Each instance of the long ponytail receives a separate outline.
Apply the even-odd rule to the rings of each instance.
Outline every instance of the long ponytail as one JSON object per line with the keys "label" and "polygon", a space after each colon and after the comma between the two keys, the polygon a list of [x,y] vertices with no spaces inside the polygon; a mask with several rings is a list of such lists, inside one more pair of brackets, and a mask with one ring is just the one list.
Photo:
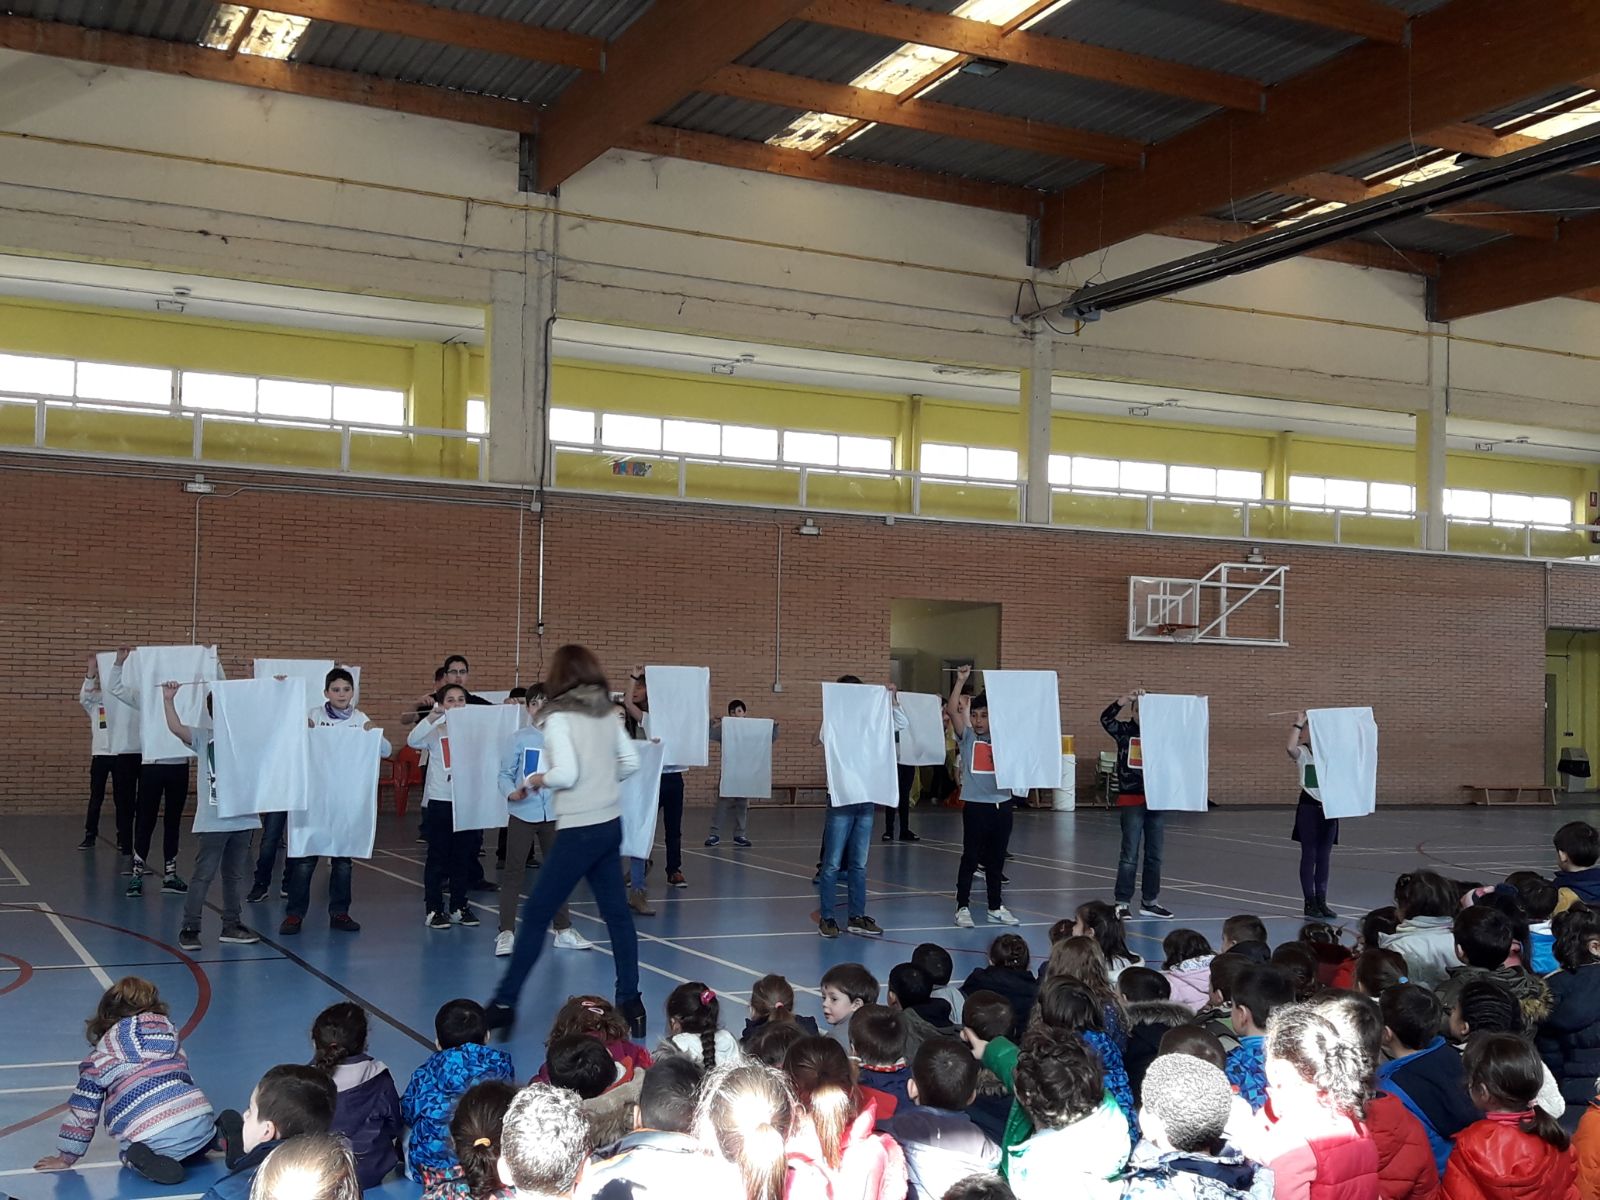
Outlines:
{"label": "long ponytail", "polygon": [[1523,1132],[1538,1137],[1558,1150],[1566,1150],[1571,1142],[1569,1136],[1556,1120],[1537,1105],[1536,1099],[1543,1085],[1543,1065],[1538,1053],[1527,1040],[1516,1034],[1488,1032],[1470,1035],[1463,1057],[1463,1065],[1469,1092],[1475,1104],[1485,1112],[1523,1113],[1518,1125]]}
{"label": "long ponytail", "polygon": [[1365,1119],[1368,1067],[1365,1051],[1310,1004],[1296,1002],[1273,1011],[1267,1033],[1266,1056],[1285,1062],[1326,1097],[1329,1105],[1340,1113],[1356,1120]]}
{"label": "long ponytail", "polygon": [[810,1117],[828,1166],[837,1170],[842,1160],[844,1138],[859,1107],[859,1095],[849,1057],[837,1041],[818,1035],[796,1043],[786,1055],[784,1068],[794,1086],[801,1107]]}
{"label": "long ponytail", "polygon": [[700,1035],[703,1068],[709,1072],[716,1066],[716,1050],[715,1037],[720,1025],[720,1003],[714,991],[704,982],[692,981],[677,986],[669,995],[665,1007],[667,1016],[678,1023],[681,1032]]}
{"label": "long ponytail", "polygon": [[694,1126],[703,1144],[713,1147],[722,1158],[737,1168],[743,1181],[746,1200],[783,1200],[787,1171],[786,1142],[794,1121],[797,1105],[787,1077],[781,1071],[753,1062],[734,1062],[709,1075],[703,1088]]}

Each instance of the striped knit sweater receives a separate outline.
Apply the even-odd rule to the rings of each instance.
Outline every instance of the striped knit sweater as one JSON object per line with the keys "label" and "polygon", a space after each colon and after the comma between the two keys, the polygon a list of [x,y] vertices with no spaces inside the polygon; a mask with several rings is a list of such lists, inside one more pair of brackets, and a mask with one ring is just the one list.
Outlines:
{"label": "striped knit sweater", "polygon": [[71,1163],[87,1153],[103,1109],[107,1131],[123,1145],[142,1141],[167,1128],[213,1112],[210,1103],[194,1083],[176,1031],[167,1017],[152,1012],[122,1019],[103,1036],[79,1066],[79,1081],[68,1103],[69,1111],[57,1137],[60,1154]]}

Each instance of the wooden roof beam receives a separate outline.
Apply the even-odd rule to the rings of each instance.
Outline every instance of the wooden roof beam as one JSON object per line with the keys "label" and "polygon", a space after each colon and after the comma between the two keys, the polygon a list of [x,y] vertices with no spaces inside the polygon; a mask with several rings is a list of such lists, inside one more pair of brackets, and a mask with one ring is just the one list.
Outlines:
{"label": "wooden roof beam", "polygon": [[1353,35],[1370,41],[1398,45],[1405,41],[1408,18],[1405,12],[1374,0],[1225,0],[1235,6],[1273,15],[1304,24]]}
{"label": "wooden roof beam", "polygon": [[[1413,20],[1409,47],[1367,43],[1275,88],[1263,114],[1221,113],[1173,139],[1149,148],[1144,169],[1113,168],[1048,200],[1041,228],[1039,265],[1048,268],[1194,214],[1221,209],[1232,199],[1278,189],[1288,182],[1408,140],[1413,129],[1432,129],[1600,71],[1600,6],[1589,0],[1544,0],[1538,5],[1507,6],[1500,0],[1455,0]],[[1339,97],[1337,119],[1330,119],[1329,96]]]}
{"label": "wooden roof beam", "polygon": [[1173,96],[1203,104],[1254,112],[1262,107],[1264,91],[1256,81],[1139,55],[1023,31],[1008,33],[994,25],[881,0],[815,0],[801,15],[806,21],[897,40]]}
{"label": "wooden roof beam", "polygon": [[[1471,199],[1424,214],[1426,218],[1537,240],[1554,241],[1559,235],[1560,219],[1551,214],[1518,213],[1497,205]],[[1326,173],[1318,173],[1289,183],[1280,190],[1288,194],[1326,202],[1354,204],[1403,189],[1403,185],[1392,183],[1369,184],[1357,178]]]}
{"label": "wooden roof beam", "polygon": [[[1301,256],[1363,267],[1398,271],[1427,277],[1438,273],[1442,261],[1437,255],[1409,250],[1402,251],[1352,240],[1347,240],[1307,251]],[[1222,244],[1240,241],[1264,232],[1261,226],[1202,217],[1182,220],[1150,231],[1155,235]]]}
{"label": "wooden roof beam", "polygon": [[1565,222],[1559,242],[1546,246],[1531,246],[1525,242],[1498,242],[1472,252],[1447,258],[1429,293],[1429,320],[1446,322],[1591,289],[1600,284],[1600,217],[1593,216]]}
{"label": "wooden roof beam", "polygon": [[965,179],[961,177],[854,160],[834,155],[817,158],[805,152],[769,146],[759,142],[649,125],[624,138],[620,146],[634,151],[844,186],[1035,217],[1044,194],[1035,190]]}
{"label": "wooden roof beam", "polygon": [[519,21],[445,9],[412,0],[285,0],[264,6],[272,11],[346,26],[593,71],[601,70],[604,63],[604,42],[600,39],[544,28]]}
{"label": "wooden roof beam", "polygon": [[0,15],[0,48],[119,67],[195,78],[517,132],[532,132],[538,127],[537,111],[529,104],[477,96],[421,85],[395,82],[348,72],[245,55],[230,58],[224,51],[126,34],[90,30],[66,23]]}
{"label": "wooden roof beam", "polygon": [[814,111],[1066,158],[1128,166],[1141,163],[1145,146],[1132,140],[924,100],[902,100],[891,94],[847,85],[824,82],[742,66],[729,66],[717,71],[699,90],[782,107]]}
{"label": "wooden roof beam", "polygon": [[[1422,142],[1446,150],[1488,158],[1500,157],[1543,144],[1542,139],[1519,133],[1499,133],[1487,127],[1468,123],[1457,123],[1431,130],[1421,138]],[[1570,172],[1573,176],[1600,181],[1600,166],[1590,166]]]}

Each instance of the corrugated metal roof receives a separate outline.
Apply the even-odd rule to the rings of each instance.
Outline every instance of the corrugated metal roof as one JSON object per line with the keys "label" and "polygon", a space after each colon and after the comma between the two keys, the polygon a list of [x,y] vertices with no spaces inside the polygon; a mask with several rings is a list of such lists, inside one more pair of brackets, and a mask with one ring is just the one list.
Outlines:
{"label": "corrugated metal roof", "polygon": [[1099,166],[929,134],[919,131],[877,126],[871,128],[833,152],[834,156],[906,167],[988,181],[1055,191],[1096,174]]}
{"label": "corrugated metal roof", "polygon": [[1245,198],[1214,210],[1207,215],[1220,220],[1248,222],[1269,221],[1281,217],[1287,210],[1309,203],[1304,198],[1275,193],[1263,193],[1256,196]]}
{"label": "corrugated metal roof", "polygon": [[803,115],[800,111],[725,97],[697,94],[686,98],[655,123],[670,127],[754,141],[763,142],[784,129],[797,117]]}
{"label": "corrugated metal roof", "polygon": [[1519,211],[1533,212],[1574,219],[1592,215],[1600,208],[1600,182],[1568,175],[1533,180],[1494,190],[1481,197],[1483,202]]}
{"label": "corrugated metal roof", "polygon": [[1487,230],[1429,219],[1414,218],[1389,225],[1380,230],[1351,239],[1378,245],[1387,245],[1402,252],[1409,249],[1431,254],[1448,255],[1463,253],[1503,239],[1506,235]]}
{"label": "corrugated metal roof", "polygon": [[792,20],[779,28],[738,59],[739,64],[836,83],[847,83],[900,47],[902,43],[896,40]]}
{"label": "corrugated metal roof", "polygon": [[183,42],[196,42],[203,35],[215,9],[215,4],[198,0],[16,0],[1,7],[13,15],[71,23],[89,28]]}
{"label": "corrugated metal roof", "polygon": [[1012,64],[996,74],[988,77],[955,73],[927,95],[943,103],[1026,118],[1149,142],[1164,140],[1184,131],[1217,111],[1208,105]]}

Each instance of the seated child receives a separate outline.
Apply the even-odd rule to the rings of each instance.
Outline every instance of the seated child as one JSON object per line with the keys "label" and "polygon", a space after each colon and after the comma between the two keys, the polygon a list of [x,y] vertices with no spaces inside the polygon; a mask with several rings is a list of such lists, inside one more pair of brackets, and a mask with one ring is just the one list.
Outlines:
{"label": "seated child", "polygon": [[499,1079],[480,1082],[467,1090],[457,1103],[449,1123],[450,1139],[457,1162],[446,1172],[433,1178],[422,1200],[511,1200],[512,1194],[499,1178],[498,1166],[503,1118],[518,1090],[514,1083]]}
{"label": "seated child", "polygon": [[931,994],[934,998],[945,1001],[949,1007],[952,1022],[958,1022],[964,999],[959,989],[951,985],[953,970],[953,960],[948,951],[935,943],[923,943],[916,947],[911,956],[911,964],[923,970],[927,975],[931,985]]}
{"label": "seated child", "polygon": [[1529,922],[1529,946],[1525,947],[1523,957],[1526,965],[1533,974],[1543,977],[1559,970],[1560,965],[1555,958],[1551,920],[1560,897],[1556,887],[1548,880],[1531,871],[1519,871],[1507,876],[1507,882],[1516,892]]}
{"label": "seated child", "polygon": [[850,1052],[858,1067],[860,1088],[877,1104],[878,1119],[882,1121],[890,1118],[898,1107],[909,1103],[908,1087],[912,1074],[905,1059],[905,1028],[900,1014],[884,1006],[874,1004],[864,1006],[852,1016],[848,1029]]}
{"label": "seated child", "polygon": [[251,1200],[359,1200],[362,1191],[348,1143],[337,1134],[302,1134],[279,1146],[268,1155],[257,1170],[250,1191]]}
{"label": "seated child", "polygon": [[[1219,1039],[1208,1030],[1193,1025],[1176,1027],[1165,1034],[1160,1044],[1158,1057],[1178,1054],[1196,1058],[1226,1072],[1227,1053]],[[1231,1099],[1230,1117],[1227,1124],[1228,1142],[1233,1143],[1239,1132],[1252,1129],[1260,1123],[1249,1103],[1235,1092]]]}
{"label": "seated child", "polygon": [[[1010,1038],[1015,1030],[1013,1010],[1005,997],[993,992],[978,992],[966,999],[962,1011],[960,1037],[971,1049],[980,1064],[988,1046],[995,1041]],[[968,1114],[987,1136],[999,1144],[1002,1140],[1014,1102],[1011,1093],[1009,1079],[1002,1080],[992,1069],[986,1067],[980,1073],[976,1099],[967,1109]]]}
{"label": "seated child", "polygon": [[1355,960],[1350,987],[1360,994],[1375,1000],[1391,987],[1408,982],[1406,959],[1397,951],[1375,948],[1362,951]]}
{"label": "seated child", "polygon": [[399,1096],[392,1077],[385,1064],[366,1055],[368,1029],[365,1009],[355,1003],[341,1002],[326,1009],[315,1018],[311,1033],[314,1050],[312,1065],[330,1076],[338,1093],[331,1131],[347,1139],[355,1159],[358,1178],[363,1189],[376,1187],[399,1163],[398,1143],[403,1133]]}
{"label": "seated child", "polygon": [[95,1015],[85,1022],[85,1035],[92,1049],[78,1066],[79,1081],[67,1104],[67,1115],[58,1133],[58,1153],[35,1162],[35,1171],[68,1170],[87,1152],[103,1112],[107,1132],[117,1141],[121,1162],[151,1182],[170,1186],[183,1181],[184,1160],[205,1150],[214,1138],[213,1107],[194,1082],[167,1007],[154,984],[131,975],[117,982],[101,996]]}
{"label": "seated child", "polygon": [[678,1053],[692,1058],[708,1071],[723,1063],[737,1061],[741,1056],[739,1044],[720,1024],[720,1002],[715,992],[704,982],[692,981],[677,986],[668,996],[665,1007],[668,1036],[657,1049],[657,1054]]}
{"label": "seated child", "polygon": [[[326,1073],[308,1065],[284,1064],[269,1069],[258,1083],[243,1114],[228,1112],[219,1115],[216,1128],[223,1133],[229,1173],[217,1180],[205,1194],[204,1200],[249,1200],[257,1171],[276,1147],[288,1140],[306,1134],[328,1134],[337,1104],[337,1091]],[[236,1144],[226,1141],[236,1131]]]}
{"label": "seated child", "polygon": [[1219,954],[1213,959],[1209,971],[1210,991],[1207,1004],[1197,1012],[1194,1022],[1212,1033],[1221,1043],[1225,1051],[1230,1052],[1238,1047],[1239,1041],[1231,1022],[1233,984],[1239,972],[1252,963],[1247,958],[1230,950]]}
{"label": "seated child", "polygon": [[1386,990],[1379,1000],[1384,1022],[1383,1049],[1388,1060],[1378,1067],[1378,1086],[1398,1097],[1424,1125],[1441,1177],[1448,1161],[1455,1136],[1479,1117],[1468,1093],[1461,1058],[1443,1039],[1444,1011],[1434,992],[1415,984],[1401,984]]}
{"label": "seated child", "polygon": [[740,1048],[747,1059],[751,1059],[780,1070],[789,1050],[792,1046],[810,1036],[797,1022],[772,1022],[760,1029]]}
{"label": "seated child", "polygon": [[[1459,1049],[1463,1049],[1473,1034],[1510,1033],[1526,1035],[1522,1006],[1506,986],[1495,979],[1479,979],[1464,985],[1446,1019],[1446,1037]],[[1543,1082],[1535,1104],[1558,1120],[1562,1119],[1568,1109],[1559,1084],[1547,1065],[1541,1063]]]}
{"label": "seated child", "polygon": [[1189,1008],[1170,1002],[1170,982],[1160,972],[1144,967],[1130,967],[1123,971],[1117,981],[1118,990],[1126,1002],[1126,1014],[1129,1028],[1127,1044],[1123,1054],[1133,1099],[1138,1103],[1145,1071],[1158,1055],[1161,1039],[1169,1029],[1195,1022],[1197,1017]]}
{"label": "seated child", "polygon": [[1268,962],[1290,978],[1293,990],[1293,996],[1296,1001],[1306,1001],[1321,989],[1318,980],[1319,961],[1311,946],[1301,941],[1283,943],[1274,950]]}
{"label": "seated child", "polygon": [[1141,1122],[1144,1139],[1135,1147],[1122,1185],[1125,1200],[1177,1197],[1189,1200],[1271,1200],[1273,1193],[1272,1171],[1251,1161],[1227,1145],[1226,1134],[1235,1097],[1224,1073],[1213,1065],[1190,1055],[1176,1053],[1157,1058],[1146,1073]]}
{"label": "seated child", "polygon": [[402,1116],[411,1129],[406,1153],[408,1177],[427,1186],[457,1165],[448,1134],[448,1119],[458,1099],[474,1084],[487,1079],[514,1080],[515,1072],[510,1054],[486,1045],[487,1033],[484,1009],[473,1000],[457,999],[444,1003],[435,1016],[437,1051],[416,1068],[401,1099]]}
{"label": "seated child", "polygon": [[535,1082],[517,1092],[503,1118],[500,1139],[499,1176],[518,1196],[567,1197],[572,1196],[592,1141],[586,1117],[571,1104],[570,1094],[549,1085]]}
{"label": "seated child", "polygon": [[1241,943],[1252,942],[1267,943],[1269,939],[1266,927],[1262,919],[1252,914],[1241,914],[1226,919],[1223,924],[1220,953],[1227,953]]}
{"label": "seated child", "polygon": [[958,1027],[948,1001],[933,996],[933,984],[924,970],[909,962],[896,965],[889,974],[886,996],[888,1007],[901,1013],[906,1033],[906,1055],[912,1059],[923,1042],[935,1037],[952,1036]]}
{"label": "seated child", "polygon": [[1493,979],[1503,984],[1516,996],[1522,1009],[1524,1026],[1534,1028],[1549,1014],[1551,1006],[1550,990],[1544,980],[1524,969],[1507,964],[1514,943],[1511,920],[1491,906],[1475,905],[1457,912],[1453,924],[1456,956],[1463,965],[1450,969],[1437,994],[1441,1004],[1447,1012],[1456,1005],[1463,986],[1474,980]]}
{"label": "seated child", "polygon": [[912,1079],[908,1086],[910,1102],[882,1127],[902,1145],[912,1186],[907,1200],[940,1200],[953,1185],[972,1174],[998,1170],[1002,1158],[999,1145],[974,1123],[966,1111],[976,1098],[979,1067],[968,1047],[954,1038],[934,1038],[922,1043],[912,1064]]}
{"label": "seated child", "polygon": [[785,977],[778,974],[768,974],[757,980],[751,990],[747,1019],[739,1041],[744,1047],[756,1033],[771,1024],[785,1022],[798,1024],[807,1036],[816,1036],[819,1032],[815,1020],[808,1016],[796,1016],[794,990]]}
{"label": "seated child", "polygon": [[549,1083],[576,1093],[581,1102],[579,1108],[588,1116],[595,1145],[607,1145],[620,1139],[632,1129],[634,1112],[647,1072],[643,1070],[629,1070],[613,1061],[598,1042],[582,1035],[569,1035],[551,1044],[548,1051]]}
{"label": "seated child", "polygon": [[1273,966],[1252,965],[1239,972],[1234,981],[1231,1022],[1241,1044],[1229,1054],[1226,1072],[1228,1079],[1255,1111],[1259,1112],[1267,1101],[1267,1082],[1265,1068],[1265,1034],[1272,1011],[1294,1002],[1294,988],[1289,976]]}
{"label": "seated child", "polygon": [[1034,1131],[1027,1139],[1007,1149],[1003,1172],[1018,1200],[1058,1200],[1063,1196],[1111,1197],[1120,1191],[1111,1181],[1124,1170],[1131,1148],[1127,1122],[1111,1094],[1105,1089],[1103,1071],[1093,1052],[1080,1038],[1042,1027],[1030,1030],[1017,1057],[1014,1076],[1016,1096]]}
{"label": "seated child", "polygon": [[1162,972],[1171,983],[1171,998],[1175,1003],[1184,1004],[1197,1010],[1205,1005],[1209,996],[1209,968],[1215,952],[1204,935],[1192,929],[1180,928],[1167,933],[1162,943],[1164,956]]}
{"label": "seated child", "polygon": [[880,987],[876,978],[860,963],[841,963],[834,966],[824,973],[820,982],[823,1016],[825,1023],[834,1028],[846,1023],[862,1005],[878,1003]]}
{"label": "seated child", "polygon": [[1343,944],[1341,931],[1337,927],[1321,922],[1309,922],[1302,926],[1297,939],[1310,949],[1316,960],[1316,982],[1319,988],[1341,986],[1335,982],[1346,970],[1354,958],[1354,952]]}
{"label": "seated child", "polygon": [[1485,1117],[1458,1133],[1442,1184],[1445,1197],[1499,1200],[1530,1196],[1573,1198],[1577,1195],[1577,1164],[1566,1133],[1559,1122],[1534,1104],[1542,1083],[1541,1064],[1537,1051],[1521,1036],[1496,1032],[1472,1038],[1465,1053],[1464,1064],[1469,1092]]}
{"label": "seated child", "polygon": [[[615,1061],[628,1069],[647,1069],[653,1064],[653,1056],[645,1047],[629,1040],[630,1030],[626,1020],[609,1000],[594,995],[570,996],[556,1014],[546,1040],[546,1047],[559,1038],[572,1034],[588,1035],[601,1042]],[[536,1082],[548,1081],[548,1064],[543,1064],[535,1077]]]}
{"label": "seated child", "polygon": [[1025,1026],[1036,997],[1039,981],[1029,968],[1030,952],[1026,941],[1018,934],[1002,934],[993,940],[989,948],[987,965],[972,971],[960,989],[965,997],[979,991],[992,991],[1003,995],[1012,1003],[1015,1022],[1018,1028]]}
{"label": "seated child", "polygon": [[875,1106],[862,1100],[848,1056],[835,1040],[822,1036],[797,1042],[785,1059],[784,1074],[788,1076],[798,1108],[786,1139],[788,1173],[783,1195],[789,1200],[848,1196],[866,1200],[904,1200],[909,1186],[902,1149],[892,1137],[877,1131]]}
{"label": "seated child", "polygon": [[1559,893],[1555,912],[1562,912],[1578,903],[1600,907],[1600,854],[1600,832],[1587,822],[1573,820],[1559,828],[1553,839],[1558,868],[1554,881]]}
{"label": "seated child", "polygon": [[696,1062],[682,1055],[666,1056],[644,1076],[632,1129],[614,1143],[597,1143],[585,1166],[579,1195],[594,1200],[615,1200],[632,1196],[695,1197],[699,1200],[745,1200],[737,1169],[705,1154],[693,1132],[698,1098],[705,1074]]}

